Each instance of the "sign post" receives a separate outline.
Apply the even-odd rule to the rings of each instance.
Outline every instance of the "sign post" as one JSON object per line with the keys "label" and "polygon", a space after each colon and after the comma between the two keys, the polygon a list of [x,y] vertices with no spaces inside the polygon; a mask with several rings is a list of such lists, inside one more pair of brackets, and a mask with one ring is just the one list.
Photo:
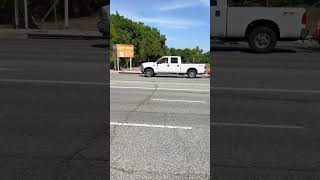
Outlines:
{"label": "sign post", "polygon": [[132,58],[130,58],[130,70],[132,70]]}
{"label": "sign post", "polygon": [[117,62],[114,62],[115,66],[116,65],[115,69],[119,71],[120,71],[120,58],[126,58],[128,64],[128,59],[129,57],[130,70],[132,70],[132,59],[134,56],[134,47],[133,45],[121,44],[117,44],[113,46],[114,54]]}

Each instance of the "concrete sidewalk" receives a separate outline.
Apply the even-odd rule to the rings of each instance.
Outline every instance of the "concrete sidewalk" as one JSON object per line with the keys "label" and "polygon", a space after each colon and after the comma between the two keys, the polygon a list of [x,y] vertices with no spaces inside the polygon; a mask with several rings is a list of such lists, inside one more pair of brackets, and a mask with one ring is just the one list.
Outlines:
{"label": "concrete sidewalk", "polygon": [[58,39],[60,38],[65,39],[105,39],[100,32],[96,31],[85,31],[65,30],[48,30],[30,29],[26,30],[24,29],[0,29],[0,39],[17,39],[38,38],[43,38],[47,39],[51,38]]}
{"label": "concrete sidewalk", "polygon": [[27,39],[28,37],[26,30],[22,29],[0,29],[0,39]]}
{"label": "concrete sidewalk", "polygon": [[133,71],[128,70],[118,71],[114,70],[110,70],[110,73],[114,73],[125,74],[142,74],[142,72],[141,71],[131,70]]}

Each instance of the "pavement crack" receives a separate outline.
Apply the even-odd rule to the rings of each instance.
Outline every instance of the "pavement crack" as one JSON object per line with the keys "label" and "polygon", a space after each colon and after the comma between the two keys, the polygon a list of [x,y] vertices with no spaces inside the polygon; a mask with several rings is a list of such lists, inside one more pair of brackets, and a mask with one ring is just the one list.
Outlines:
{"label": "pavement crack", "polygon": [[124,168],[120,168],[111,166],[110,169],[117,170],[115,171],[120,171],[126,174],[133,174],[134,172],[134,170],[127,170]]}
{"label": "pavement crack", "polygon": [[[101,130],[96,133],[91,137],[88,139],[86,143],[81,146],[81,147],[77,149],[69,156],[64,158],[58,163],[57,162],[56,171],[56,175],[55,179],[58,180],[60,177],[59,168],[61,168],[65,167],[67,168],[63,170],[63,174],[66,174],[67,171],[68,173],[71,169],[70,161],[78,159],[80,159],[76,157],[79,156],[81,153],[82,152],[88,149],[95,141],[97,139],[101,136],[107,134],[106,129],[107,128],[103,127],[103,130]],[[107,162],[109,160],[103,160]]]}
{"label": "pavement crack", "polygon": [[[150,100],[154,95],[158,89],[158,85],[156,83],[155,85],[155,89],[151,92],[152,93],[148,96],[136,106],[134,106],[136,107],[132,109],[134,110],[131,110],[129,114],[132,113],[136,112],[139,108],[147,102],[150,101]],[[126,119],[127,120],[128,120],[130,116]]]}
{"label": "pavement crack", "polygon": [[[151,93],[150,95],[149,95],[133,108],[132,110],[128,111],[127,115],[124,121],[122,122],[127,123],[129,120],[133,115],[140,107],[148,102],[154,95],[157,91],[158,89],[158,85],[156,84],[154,84],[155,88],[154,89]],[[110,139],[110,144],[112,144],[112,143],[116,137],[117,132],[116,129],[119,126],[115,125],[113,128],[113,135]]]}

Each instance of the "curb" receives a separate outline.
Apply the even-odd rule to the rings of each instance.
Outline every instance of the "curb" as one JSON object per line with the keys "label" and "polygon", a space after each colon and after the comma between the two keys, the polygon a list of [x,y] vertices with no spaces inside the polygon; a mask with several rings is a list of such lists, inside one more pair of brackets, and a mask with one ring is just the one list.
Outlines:
{"label": "curb", "polygon": [[27,39],[28,37],[26,31],[27,30],[17,29],[0,29],[0,39]]}
{"label": "curb", "polygon": [[102,34],[97,31],[87,31],[83,32],[79,31],[59,30],[35,30],[31,29],[27,30],[23,29],[0,29],[0,39],[25,39],[29,38],[48,39],[76,39],[93,40],[102,39],[106,39],[108,38],[102,36]]}
{"label": "curb", "polygon": [[102,36],[102,34],[97,31],[89,31],[83,32],[77,31],[59,30],[33,30],[26,33],[28,34],[28,38],[34,38],[53,39],[95,39],[106,39],[106,38]]}
{"label": "curb", "polygon": [[117,73],[122,74],[142,74],[141,71],[120,71]]}

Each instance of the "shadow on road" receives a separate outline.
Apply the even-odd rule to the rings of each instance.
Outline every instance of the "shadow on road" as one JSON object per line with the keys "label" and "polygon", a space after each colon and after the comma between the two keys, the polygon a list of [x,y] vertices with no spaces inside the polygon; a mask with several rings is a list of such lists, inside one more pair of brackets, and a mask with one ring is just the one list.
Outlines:
{"label": "shadow on road", "polygon": [[93,44],[92,47],[99,48],[108,48],[109,46],[109,44]]}
{"label": "shadow on road", "polygon": [[[168,75],[157,75],[154,77],[150,77],[153,78],[173,78],[171,79],[175,78],[179,78],[192,79],[200,79],[205,77],[201,77],[199,76],[195,78],[190,78],[184,75],[170,75],[172,76]],[[144,78],[150,78],[148,77],[144,77],[146,76],[142,74],[138,76]]]}
{"label": "shadow on road", "polygon": [[[252,50],[246,47],[225,47],[213,46],[212,48],[211,46],[211,51],[233,51],[249,53],[255,53]],[[296,53],[297,51],[292,49],[282,48],[276,48],[271,52],[276,53]]]}

